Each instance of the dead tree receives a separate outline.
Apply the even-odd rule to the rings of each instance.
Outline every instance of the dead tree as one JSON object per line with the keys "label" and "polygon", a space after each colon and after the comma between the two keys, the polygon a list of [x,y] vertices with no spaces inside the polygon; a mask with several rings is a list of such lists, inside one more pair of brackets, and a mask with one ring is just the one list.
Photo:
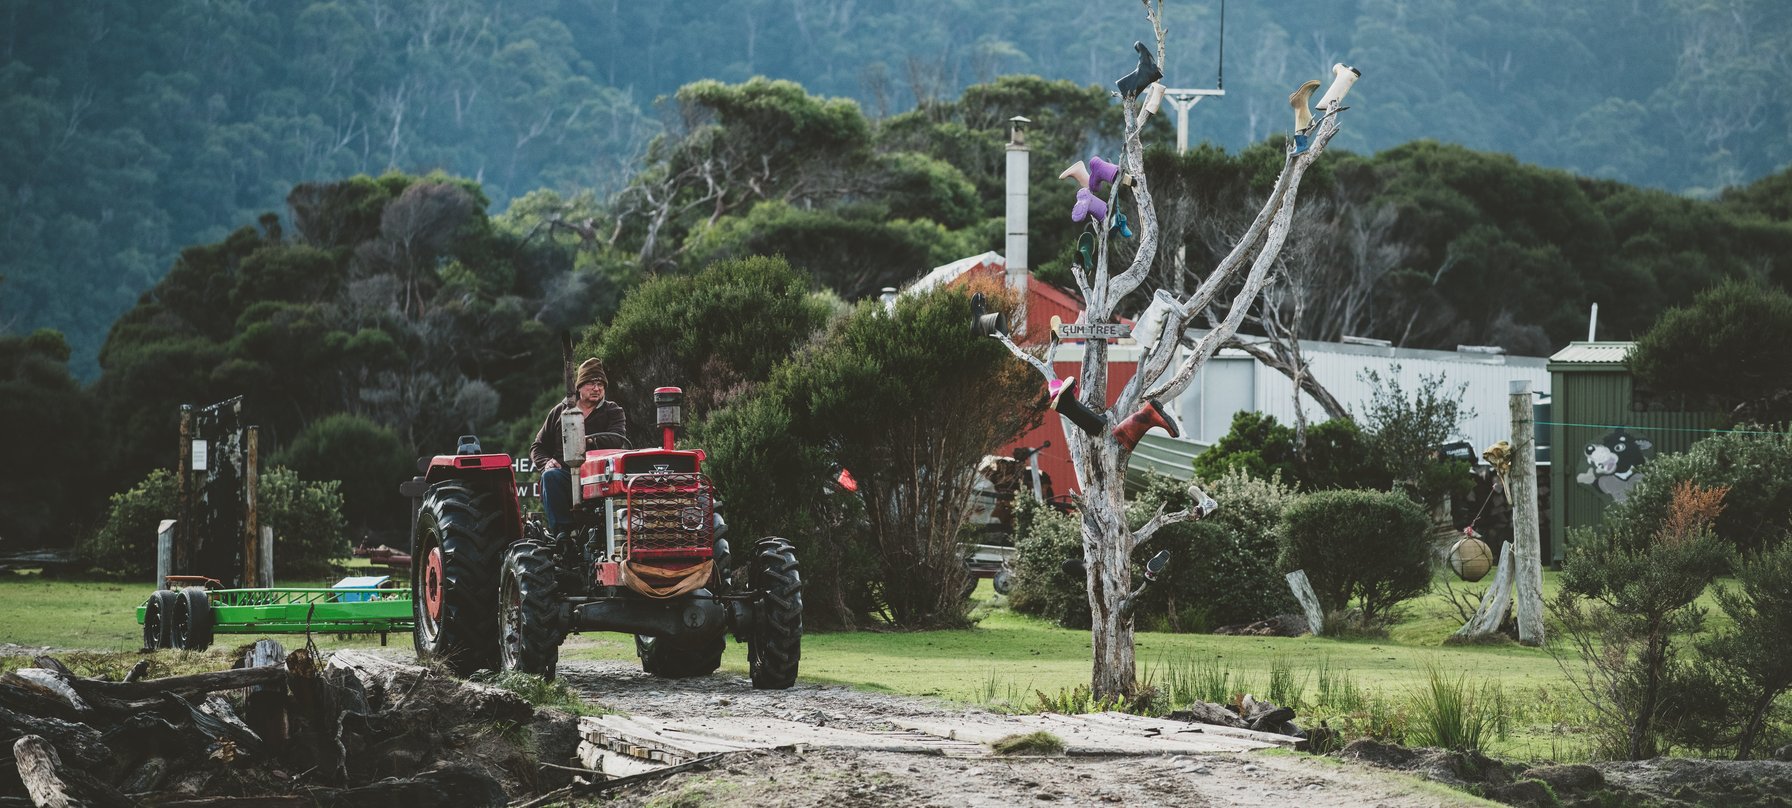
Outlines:
{"label": "dead tree", "polygon": [[[1173,399],[1191,383],[1197,371],[1236,333],[1237,328],[1267,285],[1290,230],[1301,179],[1338,130],[1342,97],[1358,73],[1339,65],[1332,87],[1321,101],[1322,118],[1310,125],[1307,149],[1297,151],[1292,143],[1276,184],[1246,232],[1193,292],[1183,297],[1159,290],[1159,304],[1170,310],[1165,325],[1143,349],[1137,374],[1124,386],[1111,409],[1105,405],[1108,386],[1107,343],[1095,339],[1087,343],[1075,393],[1081,404],[1105,418],[1105,425],[1087,432],[1066,422],[1066,434],[1082,498],[1080,514],[1088,596],[1092,611],[1093,691],[1098,697],[1131,696],[1136,690],[1134,631],[1127,599],[1133,590],[1131,552],[1165,525],[1199,518],[1217,505],[1197,488],[1191,489],[1194,506],[1171,514],[1160,511],[1136,530],[1126,524],[1124,485],[1128,450],[1117,438],[1112,426],[1150,401]],[[1108,266],[1109,227],[1097,218],[1092,267],[1075,266],[1073,274],[1085,303],[1087,323],[1112,322],[1118,305],[1147,279],[1159,243],[1159,224],[1144,169],[1140,96],[1122,96],[1124,128],[1123,178],[1113,184],[1106,208],[1116,210],[1124,187],[1130,190],[1139,243],[1130,265],[1116,274]],[[1180,336],[1191,320],[1209,308],[1223,290],[1235,290],[1226,314],[1176,363]],[[1015,345],[1005,334],[994,335],[1053,382],[1049,353],[1043,360]],[[1159,8],[1145,0],[1146,13],[1156,35],[1158,62],[1164,59],[1164,30]]]}

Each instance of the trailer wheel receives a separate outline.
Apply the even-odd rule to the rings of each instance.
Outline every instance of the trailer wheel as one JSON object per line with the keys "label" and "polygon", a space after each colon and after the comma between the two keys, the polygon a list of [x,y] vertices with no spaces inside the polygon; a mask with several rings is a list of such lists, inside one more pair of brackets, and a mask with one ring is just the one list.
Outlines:
{"label": "trailer wheel", "polygon": [[1011,590],[1012,586],[1012,571],[1005,566],[995,576],[992,582],[992,586],[997,594],[1007,596]]}
{"label": "trailer wheel", "polygon": [[754,627],[748,639],[749,676],[755,689],[787,689],[795,683],[798,672],[802,634],[802,584],[793,546],[783,538],[765,538],[757,542],[750,570],[755,610]]}
{"label": "trailer wheel", "polygon": [[204,651],[211,645],[214,635],[214,616],[208,592],[202,587],[185,587],[177,596],[173,624],[173,647],[191,651]]}
{"label": "trailer wheel", "polygon": [[556,605],[555,561],[549,548],[535,541],[522,541],[511,546],[506,553],[499,586],[500,665],[502,670],[534,674],[550,680],[556,676],[559,647],[566,633],[559,623]]}
{"label": "trailer wheel", "polygon": [[719,634],[714,636],[657,638],[643,635],[636,635],[637,652],[644,672],[662,678],[689,678],[707,676],[715,672],[720,666],[726,643],[726,636]]}
{"label": "trailer wheel", "polygon": [[501,513],[490,493],[477,493],[462,481],[446,481],[430,487],[421,506],[413,543],[412,589],[414,620],[414,646],[419,657],[437,658],[462,677],[482,668],[495,668],[499,661],[497,598],[503,541],[492,536]]}
{"label": "trailer wheel", "polygon": [[156,590],[146,603],[143,630],[143,646],[145,650],[155,650],[173,647],[176,605],[179,600],[179,594],[171,590]]}

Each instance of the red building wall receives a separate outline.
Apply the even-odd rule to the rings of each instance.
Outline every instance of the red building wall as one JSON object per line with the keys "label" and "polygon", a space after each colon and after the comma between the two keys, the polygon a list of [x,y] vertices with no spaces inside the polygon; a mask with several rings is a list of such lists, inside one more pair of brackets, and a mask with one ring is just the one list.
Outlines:
{"label": "red building wall", "polygon": [[[1080,493],[1064,434],[1065,420],[1055,412],[1047,412],[1040,426],[1017,437],[999,449],[1000,454],[1011,454],[1015,449],[1036,447],[1049,440],[1050,444],[1039,456],[1040,470],[1050,478],[1054,494]],[[1081,303],[1070,294],[1044,283],[1036,282],[1029,275],[1025,306],[1026,331],[1016,339],[1022,346],[1044,343],[1054,314],[1066,323],[1078,321],[1083,313]],[[1001,288],[1006,266],[997,259],[982,263],[966,271],[957,282],[975,288]],[[1108,387],[1104,403],[1110,406],[1124,387],[1136,373],[1136,362],[1110,360],[1108,367]],[[1061,378],[1080,374],[1080,362],[1054,362],[1054,371]],[[1042,380],[1041,397],[1046,394]]]}

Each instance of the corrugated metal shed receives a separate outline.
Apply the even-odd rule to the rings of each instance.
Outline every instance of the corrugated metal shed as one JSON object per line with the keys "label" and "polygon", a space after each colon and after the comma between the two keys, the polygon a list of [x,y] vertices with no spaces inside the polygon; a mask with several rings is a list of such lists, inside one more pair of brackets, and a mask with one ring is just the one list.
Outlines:
{"label": "corrugated metal shed", "polygon": [[1669,410],[1638,399],[1626,361],[1633,342],[1574,342],[1550,358],[1548,365],[1554,394],[1550,424],[1539,424],[1539,431],[1548,430],[1559,459],[1551,469],[1550,555],[1556,564],[1562,562],[1568,529],[1596,525],[1610,500],[1588,484],[1577,481],[1577,476],[1589,471],[1588,454],[1619,429],[1636,439],[1649,441],[1652,455],[1682,452],[1723,423],[1720,414]]}
{"label": "corrugated metal shed", "polygon": [[[1547,395],[1552,389],[1546,358],[1457,351],[1444,351],[1303,340],[1300,348],[1316,379],[1355,414],[1360,415],[1371,400],[1375,388],[1361,377],[1366,370],[1397,380],[1408,393],[1416,390],[1425,376],[1442,376],[1447,386],[1466,385],[1463,402],[1475,412],[1463,425],[1462,436],[1479,450],[1510,437],[1509,381],[1520,379],[1530,381],[1535,392]],[[1178,400],[1178,417],[1183,417],[1188,437],[1211,444],[1228,432],[1233,411],[1252,410],[1274,416],[1281,424],[1294,424],[1293,384],[1283,373],[1258,364],[1245,353],[1227,350],[1220,353],[1196,375],[1192,388]],[[1327,418],[1313,397],[1302,393],[1303,408],[1310,424]],[[1204,332],[1190,331],[1190,343]]]}

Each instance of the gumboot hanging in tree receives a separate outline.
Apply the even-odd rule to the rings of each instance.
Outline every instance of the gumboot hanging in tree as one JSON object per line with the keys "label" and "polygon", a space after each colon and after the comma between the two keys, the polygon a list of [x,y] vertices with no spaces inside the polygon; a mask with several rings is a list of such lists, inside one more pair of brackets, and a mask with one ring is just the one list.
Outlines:
{"label": "gumboot hanging in tree", "polygon": [[[1092,612],[1093,667],[1091,685],[1097,699],[1136,695],[1137,685],[1132,618],[1127,600],[1133,590],[1133,551],[1164,525],[1201,518],[1219,506],[1197,486],[1191,486],[1189,509],[1168,513],[1161,509],[1142,526],[1129,529],[1125,517],[1125,463],[1137,441],[1151,428],[1178,431],[1160,402],[1172,401],[1189,386],[1198,370],[1231,338],[1270,280],[1289,233],[1301,180],[1338,130],[1343,97],[1362,73],[1341,64],[1309,127],[1304,149],[1289,142],[1281,171],[1263,206],[1226,256],[1185,297],[1158,291],[1141,321],[1139,366],[1108,407],[1107,343],[1099,338],[1086,341],[1078,376],[1059,383],[1052,372],[1052,346],[1041,357],[1020,348],[1004,333],[989,334],[1039,371],[1051,387],[1054,410],[1076,427],[1064,429],[1081,497],[1080,519],[1084,558],[1079,560]],[[1079,183],[1077,221],[1089,220],[1078,240],[1078,262],[1071,270],[1085,305],[1085,323],[1114,323],[1119,305],[1149,277],[1161,236],[1139,140],[1148,87],[1160,77],[1165,49],[1160,0],[1142,0],[1157,41],[1156,55],[1140,43],[1138,68],[1116,83],[1124,115],[1124,150],[1116,174],[1129,180],[1107,185],[1105,201],[1095,194],[1094,168],[1080,164],[1064,174]],[[1124,208],[1138,237],[1130,264],[1118,271],[1109,264],[1109,240],[1116,235],[1105,220],[1108,210],[1120,214]],[[1177,361],[1177,347],[1192,318],[1212,313],[1214,325]],[[1303,99],[1313,90],[1304,87],[1295,94]]]}

